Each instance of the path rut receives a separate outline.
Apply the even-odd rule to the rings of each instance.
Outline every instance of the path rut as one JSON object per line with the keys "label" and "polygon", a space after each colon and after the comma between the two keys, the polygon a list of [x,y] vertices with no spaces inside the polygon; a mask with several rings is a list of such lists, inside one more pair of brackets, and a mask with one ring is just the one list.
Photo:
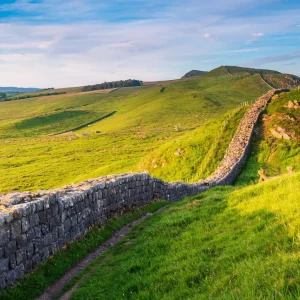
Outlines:
{"label": "path rut", "polygon": [[[73,267],[62,277],[46,290],[43,295],[37,298],[37,300],[51,300],[55,298],[72,279],[76,276],[91,263],[100,256],[113,246],[117,244],[122,239],[136,226],[141,223],[146,219],[153,215],[152,213],[148,213],[126,225],[118,231],[114,233],[112,237],[102,244],[93,252],[86,257]],[[79,285],[80,284],[76,284],[72,289],[64,294],[60,299],[70,299],[71,295],[75,292]],[[157,213],[163,211],[167,207],[163,207],[154,212]]]}

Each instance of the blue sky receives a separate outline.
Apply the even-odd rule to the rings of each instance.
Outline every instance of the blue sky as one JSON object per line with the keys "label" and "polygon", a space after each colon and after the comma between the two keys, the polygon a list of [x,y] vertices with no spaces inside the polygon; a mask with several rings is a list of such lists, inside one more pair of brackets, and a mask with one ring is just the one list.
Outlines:
{"label": "blue sky", "polygon": [[133,78],[144,80],[157,80],[178,78],[191,69],[210,70],[221,65],[234,65],[273,69],[288,73],[292,73],[300,76],[300,0],[213,0],[209,1],[195,0],[184,1],[142,0],[112,0],[108,1],[94,0],[1,0],[0,5],[0,86],[12,85],[17,86],[60,87],[90,84],[106,81]]}

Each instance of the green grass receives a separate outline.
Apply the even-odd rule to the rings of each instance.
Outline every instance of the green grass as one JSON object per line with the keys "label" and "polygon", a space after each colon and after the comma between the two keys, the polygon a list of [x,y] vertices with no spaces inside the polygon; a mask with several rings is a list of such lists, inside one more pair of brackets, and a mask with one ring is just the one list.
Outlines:
{"label": "green grass", "polygon": [[240,189],[229,187],[216,188],[200,195],[171,206],[165,211],[152,217],[139,226],[116,247],[109,252],[105,260],[100,260],[88,278],[84,280],[72,299],[244,299],[297,299],[300,295],[300,254],[299,250],[300,234],[300,203],[297,198],[300,192],[300,173],[293,175],[285,176],[260,184]]}
{"label": "green grass", "polygon": [[244,73],[248,73],[252,75],[257,74],[263,75],[268,74],[277,74],[281,75],[282,74],[277,71],[270,70],[264,69],[260,69],[248,68],[242,67],[230,66],[226,66],[226,67],[229,71],[232,74],[236,74],[244,72]]}
{"label": "green grass", "polygon": [[[257,182],[257,170],[263,166],[271,176],[286,173],[286,167],[293,164],[299,172],[300,153],[299,141],[277,140],[270,135],[270,128],[277,124],[293,131],[291,123],[281,118],[283,114],[298,119],[298,111],[289,111],[283,107],[288,101],[297,99],[300,95],[298,90],[281,95],[272,101],[265,112],[270,117],[260,125],[264,134],[256,137],[250,157],[235,187],[220,187],[171,206],[166,211],[153,216],[140,225],[121,243],[96,262],[87,270],[92,272],[75,295],[74,299],[250,299],[263,298],[294,299],[300,296],[299,233],[300,208],[298,199],[300,174],[282,176],[266,183],[246,187],[242,186]],[[109,94],[84,94],[39,98],[0,103],[0,179],[0,194],[15,190],[29,190],[48,189],[108,174],[147,169],[153,175],[169,181],[178,180],[193,182],[210,174],[220,162],[246,108],[235,109],[243,102],[250,102],[270,89],[257,74],[238,73],[232,76],[222,67],[200,77],[164,83],[164,92],[159,85],[119,89]],[[110,236],[112,232],[149,210],[153,211],[165,203],[155,203],[118,220],[111,220],[105,227],[93,229],[84,240],[70,244],[65,251],[60,252],[13,288],[3,291],[0,295],[0,299],[33,299],[39,295],[81,258]],[[114,115],[69,134],[54,136],[48,135],[82,126],[111,111],[117,111]]]}
{"label": "green grass", "polygon": [[50,114],[40,115],[35,117],[23,119],[10,125],[11,126],[0,127],[0,139],[7,138],[18,138],[31,137],[43,135],[56,134],[60,132],[71,130],[84,124],[93,122],[103,117],[109,113],[103,112],[96,112],[80,110],[66,110]]}
{"label": "green grass", "polygon": [[236,131],[237,127],[247,108],[243,108],[233,112],[230,116],[227,114],[204,125],[164,144],[144,157],[138,165],[137,171],[146,171],[157,177],[161,178],[166,181],[171,181],[182,180],[188,182],[194,182],[207,177],[214,171],[223,157],[233,136]]}
{"label": "green grass", "polygon": [[[300,171],[300,110],[292,110],[284,107],[289,101],[300,100],[300,91],[295,90],[288,93],[279,94],[279,97],[276,96],[267,107],[265,114],[266,118],[259,124],[258,128],[260,132],[259,136],[255,136],[252,146],[252,151],[250,157],[236,183],[239,185],[245,185],[258,182],[259,177],[257,171],[262,168],[266,170],[268,176],[276,176],[287,173],[287,166],[294,166],[295,171]],[[294,132],[298,137],[294,140],[285,140],[276,138],[271,135],[270,128],[275,128],[278,126],[283,128],[288,132]],[[293,116],[294,120],[289,119]]]}
{"label": "green grass", "polygon": [[90,230],[86,236],[80,240],[67,245],[63,250],[58,252],[46,262],[38,267],[34,273],[28,275],[21,279],[15,287],[9,288],[0,292],[0,299],[29,300],[37,297],[43,294],[47,287],[52,284],[63,275],[68,270],[88,254],[94,250],[111,236],[115,232],[120,229],[125,225],[137,219],[148,212],[154,212],[169,203],[161,201],[163,202],[154,202],[145,206],[135,209],[135,211],[122,215],[114,217],[108,221],[104,226],[97,226]]}
{"label": "green grass", "polygon": [[[161,86],[148,86],[133,88],[122,88],[108,94],[82,94],[37,98],[0,103],[0,177],[5,179],[0,181],[0,194],[15,190],[33,190],[54,188],[67,184],[109,174],[126,172],[139,169],[141,161],[145,162],[153,155],[153,151],[164,145],[171,145],[169,152],[170,168],[175,171],[169,173],[168,168],[159,171],[149,168],[152,173],[169,180],[183,180],[190,181],[207,175],[220,160],[241,116],[237,114],[226,128],[222,137],[222,146],[215,157],[205,141],[216,139],[216,135],[221,131],[221,125],[224,118],[243,102],[253,100],[270,89],[256,76],[247,76],[238,74],[233,76],[216,71],[198,78],[166,83],[164,93],[160,92]],[[115,110],[114,115],[78,130],[74,133],[50,137],[49,135],[75,128],[94,120]],[[186,148],[186,156],[174,159],[173,154],[177,144]],[[192,150],[196,150],[195,154],[206,159],[201,172],[197,165],[200,160],[192,161],[195,157]],[[194,141],[206,143],[203,149],[195,145]],[[176,131],[173,127],[182,124],[182,131]],[[208,163],[212,157],[213,165]],[[186,168],[181,167],[187,162]]]}

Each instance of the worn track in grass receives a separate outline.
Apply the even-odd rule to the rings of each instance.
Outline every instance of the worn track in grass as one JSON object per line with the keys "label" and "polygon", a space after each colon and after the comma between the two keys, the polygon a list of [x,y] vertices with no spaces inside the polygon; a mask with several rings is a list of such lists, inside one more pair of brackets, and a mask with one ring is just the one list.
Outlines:
{"label": "worn track in grass", "polygon": [[[146,219],[153,215],[151,213],[147,213],[138,219],[126,225],[121,229],[113,234],[112,237],[102,244],[94,251],[65,273],[65,275],[58,280],[51,286],[47,289],[43,295],[37,298],[37,300],[46,300],[55,299],[55,298],[71,280],[96,259],[103,254],[109,249],[118,243],[122,239],[136,226],[141,223]],[[60,299],[70,299],[71,295],[75,292],[79,285],[78,283],[69,291],[64,294]],[[160,212],[167,207],[163,207],[154,212],[156,213]]]}

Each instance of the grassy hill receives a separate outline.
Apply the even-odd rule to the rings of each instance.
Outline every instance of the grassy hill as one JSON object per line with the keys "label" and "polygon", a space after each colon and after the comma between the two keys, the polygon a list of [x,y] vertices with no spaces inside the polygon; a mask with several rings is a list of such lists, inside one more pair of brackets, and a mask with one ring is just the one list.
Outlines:
{"label": "grassy hill", "polygon": [[[229,141],[228,137],[234,133],[237,124],[242,114],[235,115],[233,122],[224,133],[229,134],[221,148],[215,162],[210,168],[202,167],[202,171],[198,169],[198,161],[193,163],[193,139],[201,141],[207,138],[214,139],[221,131],[221,123],[243,102],[250,101],[269,90],[268,86],[258,77],[241,74],[230,76],[226,73],[217,75],[209,73],[203,77],[173,82],[165,82],[163,91],[160,85],[118,89],[108,94],[96,93],[61,95],[36,98],[0,103],[0,137],[2,146],[0,150],[0,176],[5,179],[0,182],[0,192],[4,193],[13,190],[28,190],[47,189],[104,175],[140,169],[142,159],[147,160],[152,151],[174,140],[173,150],[179,137],[187,135],[186,146],[179,143],[179,147],[186,147],[186,154],[174,160],[173,153],[169,152],[170,167],[175,168],[183,163],[182,158],[190,162],[184,172],[174,172],[166,177],[167,172],[163,171],[158,175],[171,180],[180,179],[189,181],[196,176],[201,177],[207,174],[223,155]],[[83,126],[83,128],[67,134],[52,136],[57,133]],[[84,125],[113,112],[111,116],[88,126]],[[208,148],[203,147],[200,157],[204,157]]]}
{"label": "grassy hill", "polygon": [[[180,202],[171,204],[165,211],[155,214],[137,227],[119,244],[111,249],[73,281],[73,285],[82,280],[72,299],[273,299],[298,299],[300,295],[300,204],[299,200],[300,188],[300,110],[285,107],[289,100],[300,100],[300,91],[294,90],[273,97],[257,127],[250,157],[235,185],[231,187],[219,187]],[[83,94],[30,99],[4,103],[0,103],[0,177],[5,179],[0,182],[1,193],[15,189],[24,190],[46,189],[102,175],[133,170],[147,170],[153,175],[168,180],[181,180],[192,182],[205,177],[213,171],[222,158],[229,143],[246,108],[240,103],[249,102],[269,90],[268,84],[263,80],[262,75],[243,72],[231,75],[225,67],[220,67],[202,76],[144,87],[119,89],[108,94]],[[25,278],[20,285],[1,294],[4,299],[32,299],[52,283],[80,258],[94,248],[130,218],[125,216],[115,228],[93,228],[87,238],[73,244],[40,268],[38,272]],[[258,183],[257,171],[263,167],[269,176],[276,176],[265,183]],[[287,140],[273,136],[272,129],[282,128],[291,139]],[[64,130],[84,126],[70,133],[54,135]],[[87,126],[83,125],[114,112],[108,117]],[[294,166],[296,173],[287,175],[287,166]],[[274,74],[281,80],[278,84],[284,82],[285,75]],[[165,203],[153,203],[152,211]],[[136,217],[143,212],[135,212]]]}
{"label": "grassy hill", "polygon": [[277,71],[262,69],[248,68],[244,67],[230,66],[225,66],[225,67],[229,72],[229,73],[233,74],[244,73],[248,73],[252,75],[257,74],[263,75],[270,74],[276,74],[280,75],[281,73]]}
{"label": "grassy hill", "polygon": [[300,294],[299,235],[300,221],[300,204],[297,196],[300,192],[300,173],[293,175],[288,175],[260,184],[240,189],[229,187],[218,188],[171,206],[165,211],[147,220],[137,228],[117,246],[96,262],[89,272],[72,299],[232,299],[268,299],[272,298],[285,299],[297,299]]}
{"label": "grassy hill", "polygon": [[[0,150],[0,176],[5,179],[0,182],[0,194],[15,190],[28,190],[47,189],[104,175],[123,172],[147,170],[152,174],[166,180],[183,180],[189,182],[206,177],[220,161],[243,113],[235,109],[245,102],[249,103],[270,89],[260,74],[238,73],[232,76],[223,66],[202,76],[140,87],[118,89],[108,93],[72,93],[47,97],[41,97],[0,103],[0,138],[2,146]],[[72,131],[65,134],[58,134],[67,131]]]}
{"label": "grassy hill", "polygon": [[188,72],[181,78],[186,78],[198,76],[201,76],[207,73],[207,71],[192,70]]}

